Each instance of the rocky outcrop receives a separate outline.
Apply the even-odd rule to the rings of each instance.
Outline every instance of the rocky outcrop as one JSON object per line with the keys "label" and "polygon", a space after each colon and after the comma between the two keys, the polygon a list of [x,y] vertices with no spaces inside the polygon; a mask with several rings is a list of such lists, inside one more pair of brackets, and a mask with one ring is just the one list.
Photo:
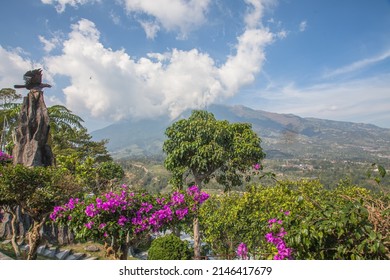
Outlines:
{"label": "rocky outcrop", "polygon": [[53,164],[53,155],[50,148],[47,144],[49,129],[49,117],[46,105],[45,105],[42,91],[33,89],[28,93],[27,97],[24,98],[21,110],[19,125],[16,130],[16,139],[13,154],[13,158],[14,164],[22,164],[26,166],[49,166]]}

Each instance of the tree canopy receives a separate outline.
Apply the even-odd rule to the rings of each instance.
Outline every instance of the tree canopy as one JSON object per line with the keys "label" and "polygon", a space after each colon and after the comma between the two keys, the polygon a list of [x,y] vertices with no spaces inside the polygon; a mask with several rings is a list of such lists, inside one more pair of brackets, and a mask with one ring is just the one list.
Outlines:
{"label": "tree canopy", "polygon": [[165,160],[165,167],[172,172],[172,178],[171,183],[179,189],[187,179],[192,179],[200,188],[202,183],[206,183],[213,177],[228,190],[232,187],[241,185],[245,179],[250,179],[248,172],[253,165],[261,161],[265,156],[261,147],[261,140],[257,134],[253,131],[251,125],[247,123],[230,123],[226,120],[222,121],[216,119],[213,114],[206,111],[199,110],[195,110],[188,119],[182,119],[174,123],[166,129],[165,133],[168,138],[163,145],[163,149],[167,156]]}

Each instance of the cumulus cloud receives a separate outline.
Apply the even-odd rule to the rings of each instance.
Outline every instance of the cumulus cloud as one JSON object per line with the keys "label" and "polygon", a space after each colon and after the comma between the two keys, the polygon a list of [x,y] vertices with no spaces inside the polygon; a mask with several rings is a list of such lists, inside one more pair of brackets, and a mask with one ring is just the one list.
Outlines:
{"label": "cumulus cloud", "polygon": [[245,17],[245,21],[247,28],[256,28],[260,26],[261,26],[261,19],[263,16],[264,10],[266,5],[271,3],[271,1],[267,0],[261,0],[263,1],[257,0],[245,0],[245,1],[248,5],[248,12],[246,16]]}
{"label": "cumulus cloud", "polygon": [[61,37],[58,35],[54,35],[51,39],[47,39],[44,37],[40,35],[38,37],[41,43],[43,44],[45,52],[49,53],[50,52],[60,46],[62,41]]}
{"label": "cumulus cloud", "polygon": [[45,64],[52,75],[63,75],[70,78],[70,85],[63,89],[68,107],[76,112],[88,110],[92,116],[114,120],[118,120],[129,117],[138,118],[156,117],[161,115],[168,114],[173,118],[179,116],[181,112],[189,108],[201,108],[206,105],[234,95],[241,87],[254,81],[256,74],[260,71],[265,58],[264,49],[266,45],[272,42],[273,36],[267,29],[255,28],[250,24],[237,39],[237,44],[234,53],[228,56],[225,63],[218,66],[210,55],[195,49],[186,51],[175,49],[165,53],[152,53],[137,59],[133,58],[123,50],[113,50],[104,46],[100,41],[100,34],[93,22],[83,19],[73,25],[67,40],[63,41],[62,54],[57,56],[46,56]]}
{"label": "cumulus cloud", "polygon": [[[146,15],[152,18],[152,20],[147,22],[154,22],[155,27],[156,23],[167,31],[179,31],[179,37],[184,38],[188,35],[189,32],[200,25],[205,22],[205,15],[211,0],[124,0],[125,8],[128,13]],[[150,25],[142,24],[146,34],[150,34]],[[153,32],[157,32],[157,30],[154,26]],[[146,21],[140,21],[141,23]]]}

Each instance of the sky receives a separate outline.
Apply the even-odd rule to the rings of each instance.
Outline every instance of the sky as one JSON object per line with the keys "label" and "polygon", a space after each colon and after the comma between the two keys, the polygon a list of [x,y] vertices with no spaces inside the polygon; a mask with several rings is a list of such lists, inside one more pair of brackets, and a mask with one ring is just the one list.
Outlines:
{"label": "sky", "polygon": [[[47,105],[62,104],[83,118],[88,129],[92,131],[117,121],[130,119],[157,118],[168,115],[173,119],[187,109],[203,109],[212,104],[244,105],[254,109],[334,120],[374,124],[381,127],[390,128],[390,0],[130,0],[8,0],[2,2],[2,15],[0,19],[0,89],[23,83],[23,74],[30,69],[43,68],[43,82],[52,84],[52,88],[45,89],[45,101]],[[17,89],[18,93],[25,95],[27,90]]]}

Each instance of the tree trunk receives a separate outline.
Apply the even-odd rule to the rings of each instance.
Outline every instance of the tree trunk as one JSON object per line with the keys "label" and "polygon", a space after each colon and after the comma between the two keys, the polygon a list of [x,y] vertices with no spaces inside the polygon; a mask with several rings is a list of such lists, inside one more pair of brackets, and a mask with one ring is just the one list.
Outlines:
{"label": "tree trunk", "polygon": [[12,234],[11,243],[15,253],[16,257],[16,259],[20,259],[21,253],[20,248],[17,242],[17,223],[18,225],[17,213],[13,211],[11,213],[12,217],[11,226],[12,230]]}
{"label": "tree trunk", "polygon": [[128,250],[129,248],[128,243],[122,243],[119,247],[119,252],[120,250],[119,255],[120,253],[119,259],[122,260],[127,260],[128,256]]}
{"label": "tree trunk", "polygon": [[41,239],[40,230],[42,226],[46,220],[46,218],[43,218],[42,221],[34,220],[33,222],[33,226],[31,230],[28,235],[29,243],[29,251],[27,256],[27,260],[36,260],[37,258],[37,250]]}
{"label": "tree trunk", "polygon": [[201,258],[200,247],[200,237],[199,224],[199,220],[197,216],[196,216],[193,221],[194,239],[194,256],[196,260],[199,260]]}
{"label": "tree trunk", "polygon": [[[194,240],[194,257],[197,261],[198,260],[201,258],[200,242],[201,244],[200,236],[200,232],[198,215],[196,212],[195,215],[193,222]],[[201,180],[195,176],[195,184],[199,187],[197,188],[201,189]]]}

